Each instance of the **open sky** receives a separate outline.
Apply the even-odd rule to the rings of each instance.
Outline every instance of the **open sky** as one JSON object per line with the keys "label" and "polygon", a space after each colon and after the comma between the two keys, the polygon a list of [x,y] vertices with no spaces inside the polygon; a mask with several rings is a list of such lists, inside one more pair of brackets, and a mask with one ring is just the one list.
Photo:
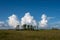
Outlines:
{"label": "open sky", "polygon": [[10,15],[15,14],[17,15],[19,20],[21,20],[21,16],[22,18],[24,16],[26,12],[30,12],[30,13],[34,18],[36,21],[40,21],[41,19],[41,15],[44,14],[45,14],[52,19],[49,20],[49,23],[53,23],[51,22],[55,23],[60,22],[60,1],[58,0],[0,0],[0,21],[6,21]]}

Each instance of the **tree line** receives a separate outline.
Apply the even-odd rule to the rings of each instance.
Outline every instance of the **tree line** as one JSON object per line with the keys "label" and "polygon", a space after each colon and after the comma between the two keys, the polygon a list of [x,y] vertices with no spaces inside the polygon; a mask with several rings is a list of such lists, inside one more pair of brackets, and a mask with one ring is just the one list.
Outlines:
{"label": "tree line", "polygon": [[[23,29],[22,30],[33,30],[37,27],[35,26],[24,24],[23,26],[22,24]],[[16,30],[21,30],[20,27],[19,29],[20,25],[17,25],[16,28]]]}
{"label": "tree line", "polygon": [[[23,26],[22,24],[23,29],[18,28],[20,27],[20,25],[17,25],[15,29],[18,30],[38,30],[38,27],[39,26],[35,26],[24,24]],[[53,28],[50,30],[60,30],[57,28],[51,27]],[[42,30],[47,30],[45,29],[39,29]],[[35,29],[36,27],[37,29]]]}

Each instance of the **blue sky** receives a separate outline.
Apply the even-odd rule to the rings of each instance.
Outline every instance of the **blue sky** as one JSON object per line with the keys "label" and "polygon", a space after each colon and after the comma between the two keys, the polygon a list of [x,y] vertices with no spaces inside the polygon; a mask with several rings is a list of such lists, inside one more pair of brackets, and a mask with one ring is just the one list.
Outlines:
{"label": "blue sky", "polygon": [[9,16],[13,14],[16,14],[20,20],[22,16],[23,17],[26,12],[30,12],[31,15],[34,16],[35,20],[40,21],[41,18],[40,18],[42,14],[45,14],[50,17],[54,17],[54,19],[49,20],[50,24],[51,22],[55,22],[60,21],[60,1],[58,0],[0,0],[0,21],[4,21],[8,19],[8,15]]}

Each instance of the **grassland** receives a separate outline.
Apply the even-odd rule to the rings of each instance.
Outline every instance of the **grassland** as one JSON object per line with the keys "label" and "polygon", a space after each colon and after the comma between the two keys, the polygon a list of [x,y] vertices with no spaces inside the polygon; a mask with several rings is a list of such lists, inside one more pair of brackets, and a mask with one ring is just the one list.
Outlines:
{"label": "grassland", "polygon": [[34,31],[26,31],[28,30],[22,31],[10,30],[0,30],[0,40],[60,40],[60,30],[46,30]]}

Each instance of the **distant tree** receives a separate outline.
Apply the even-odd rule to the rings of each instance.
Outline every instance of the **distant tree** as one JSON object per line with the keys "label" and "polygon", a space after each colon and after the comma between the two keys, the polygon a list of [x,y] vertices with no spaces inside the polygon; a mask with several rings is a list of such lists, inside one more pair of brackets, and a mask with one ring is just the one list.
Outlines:
{"label": "distant tree", "polygon": [[27,29],[29,30],[30,29],[30,25],[27,25]]}
{"label": "distant tree", "polygon": [[17,25],[16,28],[16,30],[19,30],[19,25]]}
{"label": "distant tree", "polygon": [[37,26],[33,26],[33,30],[36,30],[37,29],[38,31]]}
{"label": "distant tree", "polygon": [[58,28],[54,28],[53,26],[52,30],[58,30]]}
{"label": "distant tree", "polygon": [[27,29],[29,30],[32,30],[32,25],[27,25]]}
{"label": "distant tree", "polygon": [[33,26],[31,24],[30,29],[33,30]]}
{"label": "distant tree", "polygon": [[24,24],[23,27],[24,30],[34,30],[34,26],[35,27],[37,26],[28,25]]}
{"label": "distant tree", "polygon": [[29,24],[29,29],[32,30],[34,30],[34,26],[30,25]]}
{"label": "distant tree", "polygon": [[28,25],[24,24],[23,26],[24,30],[26,30],[26,26]]}

